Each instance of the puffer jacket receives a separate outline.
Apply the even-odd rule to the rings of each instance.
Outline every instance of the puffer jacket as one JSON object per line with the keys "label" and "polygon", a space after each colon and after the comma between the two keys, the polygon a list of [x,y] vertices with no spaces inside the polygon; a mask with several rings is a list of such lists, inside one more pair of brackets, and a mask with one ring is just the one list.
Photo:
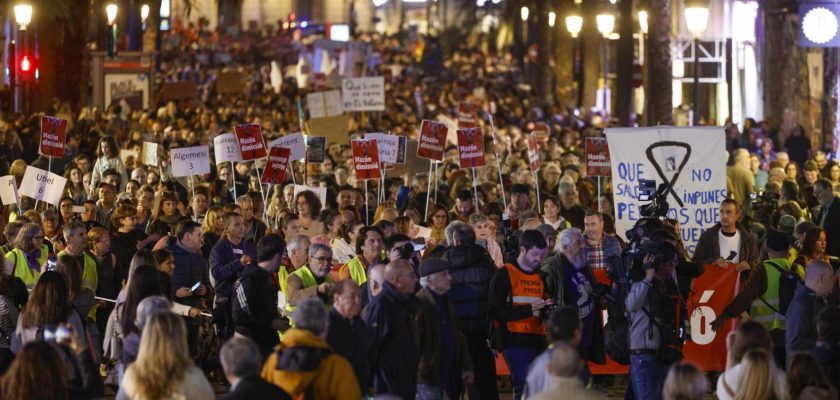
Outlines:
{"label": "puffer jacket", "polygon": [[[175,237],[169,237],[167,242],[166,249],[172,253],[174,261],[174,269],[172,279],[173,286],[176,290],[183,287],[192,288],[198,281],[208,289],[208,294],[212,288],[209,277],[209,265],[206,259],[199,253],[195,253],[190,251],[181,245]],[[175,298],[176,302],[190,306],[200,308],[201,306],[201,296],[194,294],[188,297]]]}
{"label": "puffer jacket", "polygon": [[476,244],[466,244],[448,248],[442,257],[452,266],[449,271],[452,278],[451,290],[449,294],[461,332],[468,337],[487,337],[489,330],[489,322],[487,316],[487,300],[489,283],[496,269],[494,263],[486,249]]}
{"label": "puffer jacket", "polygon": [[344,399],[353,400],[361,398],[360,388],[352,368],[348,361],[333,351],[327,343],[310,331],[295,328],[291,328],[285,332],[283,340],[274,352],[266,359],[261,372],[261,377],[270,383],[278,386],[294,398],[303,395],[307,398],[324,399]]}

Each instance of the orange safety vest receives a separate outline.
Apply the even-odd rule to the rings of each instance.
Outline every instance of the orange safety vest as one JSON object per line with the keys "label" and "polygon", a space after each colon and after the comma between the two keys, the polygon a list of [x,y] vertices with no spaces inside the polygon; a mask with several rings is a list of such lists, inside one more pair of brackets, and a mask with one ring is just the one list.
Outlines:
{"label": "orange safety vest", "polygon": [[[511,284],[511,295],[513,304],[517,306],[528,305],[534,302],[545,299],[544,285],[540,274],[538,270],[530,274],[524,272],[510,263],[504,265],[508,272]],[[537,334],[546,334],[546,328],[545,322],[537,316],[532,316],[527,318],[519,320],[506,322],[506,327],[508,331],[514,333]]]}

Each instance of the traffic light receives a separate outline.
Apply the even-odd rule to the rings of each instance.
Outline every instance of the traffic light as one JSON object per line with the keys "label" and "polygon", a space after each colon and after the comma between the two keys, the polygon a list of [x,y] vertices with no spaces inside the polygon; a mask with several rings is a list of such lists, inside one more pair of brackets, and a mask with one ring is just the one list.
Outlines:
{"label": "traffic light", "polygon": [[20,59],[19,66],[20,77],[21,81],[32,81],[35,74],[36,69],[35,60],[31,56],[27,54],[23,54]]}

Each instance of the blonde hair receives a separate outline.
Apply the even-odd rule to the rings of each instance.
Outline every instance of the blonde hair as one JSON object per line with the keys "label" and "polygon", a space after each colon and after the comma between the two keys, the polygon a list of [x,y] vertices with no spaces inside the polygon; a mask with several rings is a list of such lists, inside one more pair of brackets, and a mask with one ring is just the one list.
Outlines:
{"label": "blonde hair", "polygon": [[709,388],[709,383],[706,377],[692,364],[684,361],[673,364],[668,371],[667,377],[664,383],[662,394],[664,400],[701,400]]}
{"label": "blonde hair", "polygon": [[94,248],[95,243],[99,241],[103,238],[109,236],[108,232],[105,228],[99,227],[93,227],[87,234],[89,249],[92,251]]}
{"label": "blonde hair", "polygon": [[211,206],[206,212],[204,220],[202,224],[201,229],[202,234],[210,233],[215,232],[217,226],[223,223],[224,218],[223,217],[225,213],[224,208],[220,206]]}
{"label": "blonde hair", "polygon": [[126,375],[130,372],[135,383],[136,393],[133,393],[135,399],[144,400],[153,400],[170,397],[183,379],[187,370],[194,366],[188,352],[187,335],[185,324],[182,318],[169,312],[152,315],[143,328],[137,360],[129,368]]}
{"label": "blonde hair", "polygon": [[745,354],[741,361],[742,371],[741,377],[738,383],[737,391],[733,399],[738,400],[771,399],[782,400],[787,398],[787,394],[784,387],[785,379],[780,373],[771,356],[767,351],[755,349],[750,351]]}

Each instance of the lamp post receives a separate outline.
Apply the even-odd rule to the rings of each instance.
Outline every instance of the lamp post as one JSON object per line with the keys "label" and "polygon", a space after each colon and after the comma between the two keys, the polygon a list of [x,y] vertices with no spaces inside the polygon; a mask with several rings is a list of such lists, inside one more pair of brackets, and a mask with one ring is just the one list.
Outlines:
{"label": "lamp post", "polygon": [[527,6],[523,6],[520,10],[520,15],[522,22],[522,31],[523,43],[527,49],[528,44],[527,39],[528,28],[527,23],[529,17],[530,11]]}
{"label": "lamp post", "polygon": [[582,29],[583,19],[580,15],[570,15],[565,18],[566,28],[573,38],[573,77],[576,93],[576,107],[579,108],[582,102],[582,93],[580,81],[579,54],[579,41],[578,36]]}
{"label": "lamp post", "polygon": [[146,29],[147,28],[146,23],[148,17],[150,12],[150,6],[147,4],[143,4],[141,7],[140,11],[141,23],[141,29],[144,33]]}
{"label": "lamp post", "polygon": [[707,27],[709,15],[709,9],[703,2],[695,1],[687,4],[684,11],[687,28],[692,32],[694,41],[693,92],[693,100],[692,125],[695,126],[699,125],[699,72],[700,68],[699,61],[699,53],[700,37]]}
{"label": "lamp post", "polygon": [[109,27],[109,31],[107,47],[107,53],[109,57],[115,57],[117,50],[117,30],[116,21],[118,6],[114,3],[106,5],[106,14],[108,22]]}
{"label": "lamp post", "polygon": [[[23,107],[24,114],[28,114],[29,110],[28,104],[29,98],[28,92],[31,64],[30,60],[31,56],[28,53],[28,36],[27,27],[32,22],[33,6],[23,3],[14,6],[13,10],[15,18],[15,21],[19,28],[19,38],[20,44],[17,48],[11,47],[12,65],[10,69],[16,71],[10,74],[10,83],[14,88],[14,100],[15,110],[18,111]],[[21,83],[25,83],[23,97],[21,91]],[[19,57],[17,53],[21,55],[21,65],[19,66],[17,61]],[[20,67],[20,74],[17,73]]]}
{"label": "lamp post", "polygon": [[607,117],[609,113],[608,95],[607,93],[609,86],[608,82],[609,64],[608,36],[612,33],[615,25],[615,16],[608,12],[596,15],[596,22],[598,31],[602,34],[604,42],[603,49],[604,47],[604,79],[603,100],[604,116],[605,122],[609,120]]}

